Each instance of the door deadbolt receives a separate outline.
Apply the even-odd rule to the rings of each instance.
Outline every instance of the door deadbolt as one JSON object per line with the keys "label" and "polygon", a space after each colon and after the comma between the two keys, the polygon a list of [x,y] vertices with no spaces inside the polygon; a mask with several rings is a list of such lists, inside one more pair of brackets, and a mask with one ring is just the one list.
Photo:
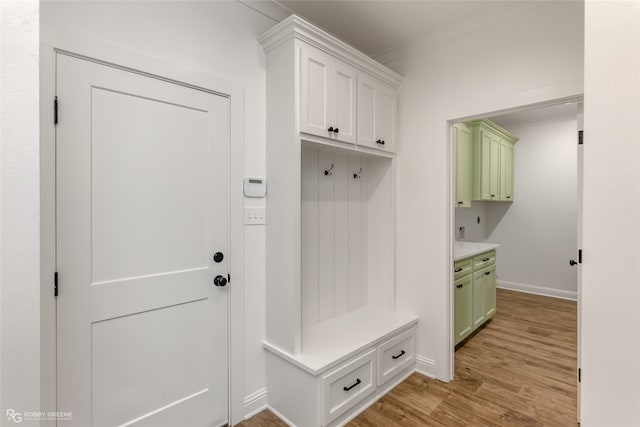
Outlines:
{"label": "door deadbolt", "polygon": [[218,263],[222,262],[224,258],[224,254],[221,252],[216,252],[213,257],[214,262]]}

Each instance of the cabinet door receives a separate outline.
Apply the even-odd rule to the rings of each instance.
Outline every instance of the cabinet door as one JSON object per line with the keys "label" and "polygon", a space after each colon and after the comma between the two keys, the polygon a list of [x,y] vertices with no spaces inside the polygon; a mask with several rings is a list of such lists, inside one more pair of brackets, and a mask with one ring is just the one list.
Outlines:
{"label": "cabinet door", "polygon": [[461,123],[454,126],[456,157],[456,207],[471,207],[472,189],[472,130],[466,125]]}
{"label": "cabinet door", "polygon": [[495,266],[483,271],[484,281],[483,285],[484,287],[483,291],[484,293],[484,305],[485,321],[492,317],[496,311],[496,271]]}
{"label": "cabinet door", "polygon": [[330,103],[329,99],[332,61],[329,56],[316,49],[304,45],[301,50],[301,85],[300,114],[300,131],[307,133],[324,137],[333,137],[333,132],[327,131],[330,126],[329,107]]}
{"label": "cabinet door", "polygon": [[397,96],[395,91],[389,87],[368,77],[361,72],[358,76],[358,144],[363,146],[391,152],[395,152],[395,140],[397,105]]}
{"label": "cabinet door", "polygon": [[499,194],[499,159],[501,139],[483,128],[480,132],[480,154],[481,158],[480,165],[481,170],[480,175],[480,200],[498,200]]}
{"label": "cabinet door", "polygon": [[500,152],[502,140],[497,136],[492,134],[491,138],[489,158],[490,158],[489,169],[489,175],[488,200],[498,200],[499,195],[500,175]]}
{"label": "cabinet door", "polygon": [[513,201],[513,180],[514,144],[508,141],[502,140],[500,148],[500,201]]}
{"label": "cabinet door", "polygon": [[473,275],[469,275],[454,282],[455,324],[454,323],[455,343],[456,345],[465,338],[472,332],[473,328],[472,313],[473,303],[472,299],[473,295]]}
{"label": "cabinet door", "polygon": [[319,50],[309,46],[303,46],[301,50],[300,109],[300,131],[306,133],[344,142],[356,143],[356,70]]}
{"label": "cabinet door", "polygon": [[472,309],[473,323],[473,331],[483,324],[486,319],[486,314],[484,305],[485,297],[485,278],[484,271],[483,271],[473,273],[473,288],[472,295],[473,305]]}
{"label": "cabinet door", "polygon": [[333,65],[330,69],[330,83],[328,97],[330,103],[329,107],[330,127],[333,126],[335,130],[333,134],[333,138],[343,142],[356,144],[356,88],[357,74],[355,70],[348,66],[334,59]]}
{"label": "cabinet door", "polygon": [[395,152],[395,134],[397,107],[397,100],[396,91],[381,84],[377,92],[376,127],[376,144],[378,149],[391,152]]}

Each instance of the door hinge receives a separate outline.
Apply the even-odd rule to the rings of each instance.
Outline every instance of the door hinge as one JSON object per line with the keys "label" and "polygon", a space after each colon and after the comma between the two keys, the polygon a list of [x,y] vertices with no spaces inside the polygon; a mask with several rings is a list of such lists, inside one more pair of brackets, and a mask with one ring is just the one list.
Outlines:
{"label": "door hinge", "polygon": [[581,131],[578,131],[578,143],[579,145],[583,145],[583,130],[579,130]]}
{"label": "door hinge", "polygon": [[228,274],[228,283],[232,282],[231,281],[231,277],[229,272]]}
{"label": "door hinge", "polygon": [[55,272],[54,275],[54,296],[57,297],[58,295],[58,272]]}
{"label": "door hinge", "polygon": [[581,264],[582,262],[582,249],[579,249],[578,252],[578,263]]}
{"label": "door hinge", "polygon": [[54,112],[53,110],[54,118],[54,125],[57,125],[58,123],[58,98],[56,95],[54,98]]}
{"label": "door hinge", "polygon": [[578,368],[578,382],[581,382],[581,368]]}

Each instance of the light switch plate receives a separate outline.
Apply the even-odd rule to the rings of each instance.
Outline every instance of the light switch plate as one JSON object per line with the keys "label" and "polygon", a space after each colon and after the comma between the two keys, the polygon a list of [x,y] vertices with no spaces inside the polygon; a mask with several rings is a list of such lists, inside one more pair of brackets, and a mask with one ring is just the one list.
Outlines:
{"label": "light switch plate", "polygon": [[258,225],[266,223],[265,212],[265,207],[244,207],[244,224],[249,225]]}

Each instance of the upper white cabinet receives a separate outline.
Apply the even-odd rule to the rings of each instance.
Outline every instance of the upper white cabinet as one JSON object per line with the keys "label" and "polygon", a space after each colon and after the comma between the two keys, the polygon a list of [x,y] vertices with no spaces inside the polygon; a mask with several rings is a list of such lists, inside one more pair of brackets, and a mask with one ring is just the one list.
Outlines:
{"label": "upper white cabinet", "polygon": [[306,133],[353,144],[356,144],[356,102],[357,74],[356,70],[320,50],[310,46],[301,46],[301,66],[300,131]]}
{"label": "upper white cabinet", "polygon": [[[279,97],[289,107],[293,107],[295,114],[286,118],[295,120],[295,131],[306,141],[387,157],[396,152],[397,112],[397,90],[401,82],[401,76],[339,40],[294,15],[263,35],[260,40],[266,54],[267,70],[272,81],[267,87],[267,97]],[[273,92],[277,86],[279,92]],[[274,123],[267,122],[268,127]]]}
{"label": "upper white cabinet", "polygon": [[358,73],[358,101],[357,105],[358,137],[358,144],[384,151],[395,152],[396,117],[397,113],[397,97],[396,90],[387,85],[368,77],[365,73]]}

